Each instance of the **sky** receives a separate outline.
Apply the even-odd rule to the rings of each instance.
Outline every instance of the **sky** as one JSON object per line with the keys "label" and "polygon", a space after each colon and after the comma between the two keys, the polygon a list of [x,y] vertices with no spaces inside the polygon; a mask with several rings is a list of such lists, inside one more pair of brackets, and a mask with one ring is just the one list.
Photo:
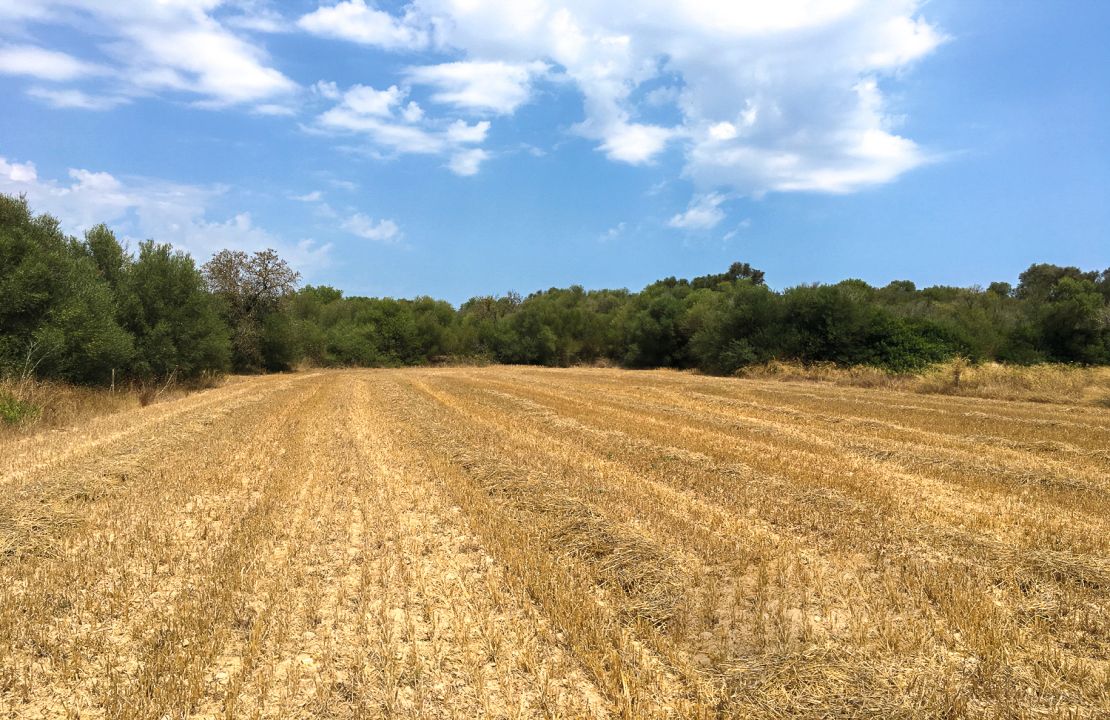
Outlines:
{"label": "sky", "polygon": [[73,235],[104,221],[133,248],[148,237],[186,250],[201,264],[220,248],[276,249],[312,284],[330,284],[350,295],[444,298],[458,304],[471,296],[577,285],[637,289],[659,278],[719,273],[735,260],[761,267],[774,288],[857,277],[879,286],[895,279],[964,286],[1011,280],[1032,262],[1110,268],[1110,4],[1101,0],[778,0],[400,0],[0,0],[0,192],[26,195],[35,211],[52,213]]}

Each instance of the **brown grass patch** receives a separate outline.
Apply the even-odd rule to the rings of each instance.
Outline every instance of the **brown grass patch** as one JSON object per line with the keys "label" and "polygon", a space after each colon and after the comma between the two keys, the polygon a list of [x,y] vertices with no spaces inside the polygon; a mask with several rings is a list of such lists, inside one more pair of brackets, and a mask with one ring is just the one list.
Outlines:
{"label": "brown grass patch", "polygon": [[10,414],[0,413],[0,437],[69,427],[86,422],[94,418],[150,405],[154,403],[181,397],[191,392],[218,387],[226,381],[220,375],[205,375],[199,378],[185,382],[169,381],[163,382],[133,383],[112,389],[80,386],[55,381],[0,379],[0,412],[6,402],[14,409]]}
{"label": "brown grass patch", "polygon": [[742,378],[821,382],[842,386],[889,389],[928,394],[941,394],[996,399],[1068,404],[1088,404],[1110,407],[1110,368],[1092,368],[1060,364],[1021,366],[992,363],[972,364],[959,358],[917,374],[892,373],[872,366],[840,367],[831,363],[804,364],[796,362],[773,361],[739,370],[737,376]]}

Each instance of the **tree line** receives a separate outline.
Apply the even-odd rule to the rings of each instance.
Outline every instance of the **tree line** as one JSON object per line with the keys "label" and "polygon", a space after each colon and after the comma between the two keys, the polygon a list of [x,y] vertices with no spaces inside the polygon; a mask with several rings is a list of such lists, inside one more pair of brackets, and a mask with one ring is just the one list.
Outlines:
{"label": "tree line", "polygon": [[302,363],[324,366],[397,366],[459,361],[560,365],[607,362],[633,368],[678,367],[723,374],[771,359],[872,365],[899,372],[915,371],[958,355],[977,361],[1110,364],[1110,273],[1038,263],[1022,273],[1016,286],[997,281],[986,288],[918,287],[904,279],[876,288],[860,280],[798,286],[777,292],[766,285],[763,271],[735,262],[726,272],[692,279],[665,278],[639,291],[555,288],[530,294],[474,297],[457,308],[442,300],[348,297],[330,286],[299,286],[300,275],[272,250],[258,252],[220,251],[200,268],[188,254],[149,239],[129,253],[106,225],[97,225],[78,239],[66,235],[55,217],[33,214],[25,199],[0,195],[0,371],[88,384],[106,384],[115,378],[144,381],[174,377],[188,379],[205,373],[283,371]]}

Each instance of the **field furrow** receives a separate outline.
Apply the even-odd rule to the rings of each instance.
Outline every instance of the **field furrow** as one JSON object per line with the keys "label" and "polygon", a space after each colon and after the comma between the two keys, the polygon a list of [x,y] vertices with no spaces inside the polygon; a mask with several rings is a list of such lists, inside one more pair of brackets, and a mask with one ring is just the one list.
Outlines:
{"label": "field furrow", "polygon": [[1103,718],[1110,709],[1110,410],[927,396],[810,384],[710,378],[671,372],[491,367],[318,372],[254,378],[66,429],[4,441],[0,482],[0,717],[115,718]]}

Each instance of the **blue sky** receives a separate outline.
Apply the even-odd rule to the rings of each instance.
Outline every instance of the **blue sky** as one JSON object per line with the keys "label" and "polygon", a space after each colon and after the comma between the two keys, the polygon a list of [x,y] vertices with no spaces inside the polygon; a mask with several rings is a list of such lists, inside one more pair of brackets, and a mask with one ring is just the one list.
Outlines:
{"label": "blue sky", "polygon": [[36,209],[57,214],[71,233],[103,220],[131,243],[149,237],[186,249],[202,263],[215,249],[275,247],[313,283],[332,284],[350,294],[441,297],[457,303],[473,295],[566,286],[639,288],[657,278],[718,272],[737,259],[764,268],[773,287],[857,277],[878,284],[907,277],[921,284],[987,284],[1042,260],[1100,270],[1110,265],[1110,4],[1098,1],[977,3],[953,0],[785,0],[775,4],[681,0],[454,0],[289,2],[197,0],[0,0],[0,192],[27,194]]}

